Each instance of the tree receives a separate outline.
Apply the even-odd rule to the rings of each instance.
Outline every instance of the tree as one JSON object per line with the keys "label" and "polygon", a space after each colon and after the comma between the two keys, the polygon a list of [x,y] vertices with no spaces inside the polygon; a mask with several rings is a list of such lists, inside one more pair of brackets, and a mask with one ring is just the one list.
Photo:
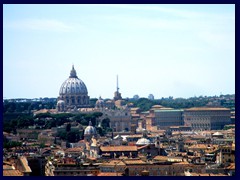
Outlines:
{"label": "tree", "polygon": [[66,132],[69,132],[71,129],[71,124],[69,122],[66,127]]}
{"label": "tree", "polygon": [[110,127],[110,119],[108,118],[104,118],[101,123],[102,127],[105,129],[108,127]]}
{"label": "tree", "polygon": [[97,127],[96,129],[98,134],[101,136],[104,136],[106,134],[105,130],[100,127]]}

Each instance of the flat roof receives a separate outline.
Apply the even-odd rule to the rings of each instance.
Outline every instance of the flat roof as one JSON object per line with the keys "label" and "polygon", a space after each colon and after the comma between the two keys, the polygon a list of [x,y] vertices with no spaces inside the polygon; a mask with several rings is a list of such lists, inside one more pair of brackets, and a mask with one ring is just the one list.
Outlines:
{"label": "flat roof", "polygon": [[230,109],[222,107],[195,107],[191,108],[185,110],[187,111],[211,111],[226,110],[230,110]]}
{"label": "flat roof", "polygon": [[182,112],[185,110],[181,109],[156,109],[158,110],[154,110],[154,112]]}

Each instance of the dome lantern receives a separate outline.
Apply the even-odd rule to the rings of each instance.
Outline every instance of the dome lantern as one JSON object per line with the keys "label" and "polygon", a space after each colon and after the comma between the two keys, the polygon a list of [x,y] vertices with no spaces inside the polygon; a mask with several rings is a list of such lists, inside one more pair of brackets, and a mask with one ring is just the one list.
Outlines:
{"label": "dome lantern", "polygon": [[72,70],[71,70],[69,78],[78,78],[77,75],[75,68],[74,70],[74,65],[72,65]]}

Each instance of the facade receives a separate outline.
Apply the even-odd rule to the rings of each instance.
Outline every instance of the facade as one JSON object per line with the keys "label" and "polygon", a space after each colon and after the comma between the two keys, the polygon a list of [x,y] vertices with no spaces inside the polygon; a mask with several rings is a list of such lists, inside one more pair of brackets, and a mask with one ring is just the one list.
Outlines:
{"label": "facade", "polygon": [[184,110],[184,122],[186,126],[188,126],[192,127],[193,130],[212,130],[223,129],[224,125],[230,124],[231,122],[230,118],[231,116],[230,109],[226,108],[222,108],[204,107],[199,107],[197,108],[192,108]]}
{"label": "facade", "polygon": [[102,157],[115,158],[119,158],[121,156],[126,156],[130,158],[130,157],[135,158],[133,157],[137,157],[138,151],[138,150],[137,146],[101,146],[100,149],[100,155],[101,153]]}
{"label": "facade", "polygon": [[112,128],[114,132],[118,132],[128,130],[126,131],[130,131],[131,129],[131,117],[130,110],[127,108],[123,109],[114,109],[116,110],[110,109],[104,109],[101,111],[103,114],[105,118],[109,118],[110,120],[110,128]]}
{"label": "facade", "polygon": [[232,144],[232,146],[220,146],[220,151],[217,155],[217,160],[218,162],[223,164],[226,163],[231,163],[235,162],[235,144]]}
{"label": "facade", "polygon": [[72,66],[72,71],[71,69],[70,75],[68,79],[64,81],[60,88],[58,100],[57,105],[57,110],[60,111],[60,112],[69,110],[79,108],[89,107],[90,103],[89,102],[89,98],[87,88],[85,84],[82,80],[78,78],[76,71],[74,68],[74,66]]}
{"label": "facade", "polygon": [[148,128],[148,129],[153,126],[157,126],[160,129],[165,129],[170,127],[171,126],[180,126],[184,124],[183,117],[183,110],[171,109],[160,109],[156,110],[152,109],[154,110],[150,110],[149,116],[146,117],[146,125]]}
{"label": "facade", "polygon": [[60,162],[54,163],[50,161],[47,162],[45,168],[45,175],[48,176],[97,176],[95,175],[99,174],[99,170],[98,165],[96,165],[88,163],[83,164],[79,164],[74,160],[69,158],[65,158],[64,160],[63,158],[63,162],[59,163]]}

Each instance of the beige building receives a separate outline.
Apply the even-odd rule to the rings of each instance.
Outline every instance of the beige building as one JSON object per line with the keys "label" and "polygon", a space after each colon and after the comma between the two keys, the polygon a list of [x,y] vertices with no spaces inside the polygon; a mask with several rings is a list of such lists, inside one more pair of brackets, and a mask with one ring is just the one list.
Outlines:
{"label": "beige building", "polygon": [[232,146],[220,146],[220,151],[217,155],[217,159],[218,163],[231,163],[235,162],[235,144],[232,144]]}
{"label": "beige building", "polygon": [[223,129],[224,125],[229,124],[230,124],[230,119],[231,115],[230,113],[230,109],[226,108],[206,107],[199,107],[195,108],[192,108],[184,110],[184,122],[186,126],[189,126],[193,128],[191,129],[198,130],[206,130]]}
{"label": "beige building", "polygon": [[116,110],[109,109],[105,109],[101,111],[104,115],[104,117],[106,117],[110,119],[110,128],[112,128],[114,132],[126,131],[130,131],[131,129],[131,117],[130,110],[127,108],[123,109],[114,109]]}

